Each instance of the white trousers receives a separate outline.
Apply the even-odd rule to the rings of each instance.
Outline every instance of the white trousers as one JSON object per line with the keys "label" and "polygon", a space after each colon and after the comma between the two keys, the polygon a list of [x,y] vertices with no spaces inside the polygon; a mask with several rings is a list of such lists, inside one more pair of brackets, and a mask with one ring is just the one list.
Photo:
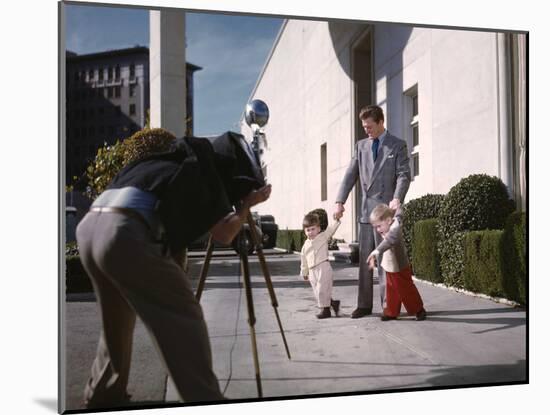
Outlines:
{"label": "white trousers", "polygon": [[328,260],[314,267],[309,269],[309,281],[313,289],[317,302],[318,307],[322,308],[326,307],[330,307],[332,293],[333,279],[333,270]]}

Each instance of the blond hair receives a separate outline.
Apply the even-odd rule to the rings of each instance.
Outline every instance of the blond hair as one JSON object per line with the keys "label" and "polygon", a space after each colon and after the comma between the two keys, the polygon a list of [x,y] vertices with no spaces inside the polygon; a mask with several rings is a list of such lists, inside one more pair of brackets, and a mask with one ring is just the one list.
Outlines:
{"label": "blond hair", "polygon": [[393,218],[394,214],[395,214],[395,210],[391,209],[388,205],[384,204],[378,204],[373,210],[370,215],[370,221],[373,222],[379,222],[389,218]]}

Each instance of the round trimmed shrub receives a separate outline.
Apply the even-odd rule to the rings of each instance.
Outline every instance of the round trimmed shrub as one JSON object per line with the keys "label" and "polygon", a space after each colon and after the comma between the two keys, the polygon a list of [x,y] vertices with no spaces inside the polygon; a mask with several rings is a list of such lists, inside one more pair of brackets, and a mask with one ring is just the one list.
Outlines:
{"label": "round trimmed shrub", "polygon": [[464,252],[460,260],[460,252],[454,244],[453,236],[460,232],[477,230],[498,229],[503,229],[507,218],[514,209],[514,203],[509,197],[506,187],[499,178],[482,174],[475,174],[462,179],[459,183],[450,189],[443,202],[439,214],[438,239],[438,248],[441,259],[441,268],[445,282],[451,281],[461,284],[463,283]]}
{"label": "round trimmed shrub", "polygon": [[87,196],[94,199],[105,190],[119,170],[131,162],[155,153],[168,150],[176,137],[165,129],[160,128],[148,129],[147,128],[137,132],[123,141],[118,141],[113,145],[109,145],[99,148],[94,159],[87,168],[86,173],[89,187],[87,192]]}
{"label": "round trimmed shrub", "polygon": [[475,174],[463,179],[449,191],[444,200],[439,213],[440,227],[443,238],[447,238],[457,232],[469,230],[503,229],[506,219],[514,211],[514,204],[508,194],[506,186],[499,178],[482,174]]}
{"label": "round trimmed shrub", "polygon": [[404,239],[410,261],[412,262],[413,243],[414,229],[415,225],[418,221],[437,218],[445,196],[440,194],[428,194],[410,201],[403,205],[403,211],[402,226]]}
{"label": "round trimmed shrub", "polygon": [[156,128],[152,129],[144,129],[137,132],[122,142],[124,146],[123,161],[124,166],[131,162],[155,153],[166,151],[168,150],[176,138],[173,134],[166,130],[161,128]]}

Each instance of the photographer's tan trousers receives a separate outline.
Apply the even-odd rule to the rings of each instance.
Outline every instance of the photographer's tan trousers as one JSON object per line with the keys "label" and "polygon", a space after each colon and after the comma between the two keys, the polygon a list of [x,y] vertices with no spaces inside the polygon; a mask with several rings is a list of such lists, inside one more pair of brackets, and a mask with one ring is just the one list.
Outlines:
{"label": "photographer's tan trousers", "polygon": [[114,406],[124,401],[130,368],[133,332],[137,313],[155,342],[156,347],[182,399],[187,402],[223,400],[216,377],[212,369],[211,349],[202,310],[193,293],[189,280],[170,256],[162,255],[161,245],[155,242],[148,228],[137,219],[118,213],[103,213],[89,212],[77,227],[77,237],[82,262],[91,279],[100,309],[103,326],[96,355],[85,391],[85,398],[89,407]]}

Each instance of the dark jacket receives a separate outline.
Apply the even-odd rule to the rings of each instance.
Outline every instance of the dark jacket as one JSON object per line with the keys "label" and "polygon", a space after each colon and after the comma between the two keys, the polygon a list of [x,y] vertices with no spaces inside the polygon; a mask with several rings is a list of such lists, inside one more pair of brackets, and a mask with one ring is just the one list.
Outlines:
{"label": "dark jacket", "polygon": [[190,137],[176,139],[176,144],[171,151],[155,154],[128,164],[116,175],[108,188],[112,189],[133,186],[156,195],[158,199],[157,209],[165,230],[167,243],[172,252],[177,252],[206,232],[221,219],[233,210],[215,164],[215,156],[209,140]]}

